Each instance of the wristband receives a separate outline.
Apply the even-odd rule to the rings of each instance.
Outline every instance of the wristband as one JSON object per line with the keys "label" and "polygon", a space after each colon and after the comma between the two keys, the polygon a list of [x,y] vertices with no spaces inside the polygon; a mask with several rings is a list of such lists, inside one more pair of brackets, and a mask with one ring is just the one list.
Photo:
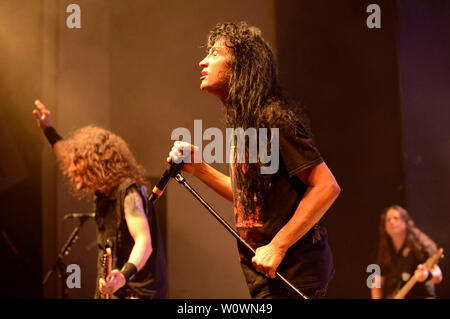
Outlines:
{"label": "wristband", "polygon": [[132,263],[128,262],[126,263],[125,263],[120,272],[123,274],[127,282],[137,273],[137,269],[135,265]]}
{"label": "wristband", "polygon": [[55,143],[62,139],[62,138],[56,131],[52,126],[45,128],[44,131],[43,131],[47,139],[51,145],[53,147]]}
{"label": "wristband", "polygon": [[433,277],[433,275],[431,271],[428,271],[428,275],[425,281],[426,282],[432,279]]}

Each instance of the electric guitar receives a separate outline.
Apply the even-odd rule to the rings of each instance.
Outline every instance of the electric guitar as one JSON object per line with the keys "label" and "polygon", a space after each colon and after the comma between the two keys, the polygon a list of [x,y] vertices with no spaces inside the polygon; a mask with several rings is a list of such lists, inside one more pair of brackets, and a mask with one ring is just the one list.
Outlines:
{"label": "electric guitar", "polygon": [[[103,278],[106,282],[112,270],[112,242],[109,240],[107,240],[104,256],[103,254]],[[111,296],[108,294],[101,294],[101,299],[111,299]]]}
{"label": "electric guitar", "polygon": [[[399,290],[392,295],[391,299],[404,299],[405,297],[414,286],[416,284],[417,280],[416,280],[414,275],[412,275],[408,282]],[[424,269],[431,271],[435,264],[437,264],[442,257],[443,255],[443,250],[444,249],[440,248],[437,253],[432,256],[428,258],[424,264]]]}

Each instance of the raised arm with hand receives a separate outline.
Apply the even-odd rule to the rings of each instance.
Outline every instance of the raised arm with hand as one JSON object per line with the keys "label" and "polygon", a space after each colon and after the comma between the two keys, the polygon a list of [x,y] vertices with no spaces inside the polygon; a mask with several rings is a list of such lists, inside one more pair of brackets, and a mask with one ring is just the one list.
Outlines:
{"label": "raised arm with hand", "polygon": [[52,126],[51,113],[41,101],[37,100],[36,99],[35,103],[35,108],[33,111],[33,115],[35,116],[38,126],[43,132],[52,146],[57,156],[58,160],[62,161],[66,153],[65,143],[61,136],[60,136]]}

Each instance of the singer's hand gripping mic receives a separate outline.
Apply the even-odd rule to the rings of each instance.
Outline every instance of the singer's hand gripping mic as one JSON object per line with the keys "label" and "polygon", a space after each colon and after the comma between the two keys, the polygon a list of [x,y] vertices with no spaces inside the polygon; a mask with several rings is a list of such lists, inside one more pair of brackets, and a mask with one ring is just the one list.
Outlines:
{"label": "singer's hand gripping mic", "polygon": [[150,202],[153,203],[163,194],[164,190],[170,179],[171,178],[176,176],[181,170],[184,164],[183,162],[179,163],[176,163],[170,162],[156,185],[153,189],[149,199]]}

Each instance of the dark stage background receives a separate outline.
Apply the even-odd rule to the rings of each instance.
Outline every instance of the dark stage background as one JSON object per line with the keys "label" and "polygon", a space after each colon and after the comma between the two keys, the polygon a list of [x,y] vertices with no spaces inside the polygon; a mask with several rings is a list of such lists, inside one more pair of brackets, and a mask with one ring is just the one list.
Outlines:
{"label": "dark stage background", "polygon": [[[329,166],[334,173],[342,189],[341,196],[323,219],[329,231],[337,270],[335,278],[331,283],[328,298],[365,298],[371,296],[365,284],[367,265],[373,263],[373,253],[376,243],[379,212],[386,207],[395,203],[406,207],[419,227],[445,249],[449,243],[449,237],[445,234],[450,222],[448,215],[449,199],[444,194],[448,191],[450,131],[447,126],[450,111],[447,86],[450,82],[448,71],[450,13],[448,1],[349,1],[312,2],[304,1],[283,2],[277,6],[279,63],[284,84],[288,91],[303,104],[310,117],[317,142]],[[368,29],[361,17],[370,3],[380,4],[382,17],[381,29]],[[446,280],[437,287],[440,297],[449,297],[450,287]],[[449,261],[444,260],[441,265],[444,273]]]}
{"label": "dark stage background", "polygon": [[[119,134],[126,140],[150,177],[158,177],[165,167],[165,157],[171,146],[170,133],[179,126],[193,130],[194,119],[203,119],[203,130],[209,127],[223,127],[223,111],[217,100],[199,90],[199,62],[203,57],[206,34],[217,22],[245,20],[259,27],[277,54],[282,82],[288,93],[300,102],[309,118],[319,148],[342,188],[342,194],[322,220],[328,229],[335,260],[336,274],[330,285],[328,298],[369,298],[366,282],[377,238],[378,217],[383,208],[395,203],[406,207],[418,226],[445,250],[450,249],[449,227],[450,151],[450,89],[450,0],[353,1],[349,0],[301,1],[128,1],[0,0],[0,169],[0,263],[2,292],[1,298],[56,298],[62,295],[55,275],[43,289],[40,282],[76,223],[62,219],[69,212],[90,212],[93,203],[75,199],[58,171],[52,152],[38,129],[31,113],[34,99],[41,99],[53,112],[54,124],[63,135],[86,124],[98,124]],[[249,298],[239,265],[235,241],[181,186],[172,183],[159,209],[164,225],[170,284],[169,298]],[[82,288],[69,290],[69,298],[89,298],[93,295],[95,272],[95,224],[88,221],[65,264],[78,263],[82,270]],[[231,205],[192,177],[186,176],[196,189],[232,224],[234,219]],[[72,2],[81,7],[81,29],[66,28],[66,8]],[[368,29],[366,8],[373,2],[381,7],[381,29]],[[439,297],[450,298],[448,259],[440,263],[445,279],[437,288]],[[226,174],[227,164],[213,164]]]}

